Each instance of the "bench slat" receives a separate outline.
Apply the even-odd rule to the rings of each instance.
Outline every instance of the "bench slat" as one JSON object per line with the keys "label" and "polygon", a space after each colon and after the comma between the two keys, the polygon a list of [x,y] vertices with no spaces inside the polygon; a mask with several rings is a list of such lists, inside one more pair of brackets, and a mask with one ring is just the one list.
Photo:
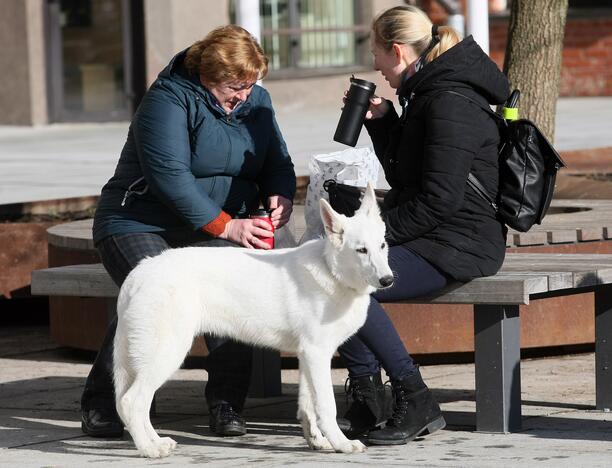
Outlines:
{"label": "bench slat", "polygon": [[105,297],[117,297],[118,293],[117,287],[101,264],[93,264],[89,265],[75,265],[37,270],[32,272],[32,283],[31,288],[32,294],[39,295],[66,296]]}
{"label": "bench slat", "polygon": [[[608,267],[600,268],[598,265],[589,270],[585,270],[575,265],[560,265],[561,269],[572,274],[572,284],[568,286],[561,284],[560,287],[554,287],[555,281],[551,282],[550,290],[552,291],[569,287],[577,288],[584,287],[588,287],[599,284],[606,284],[612,282],[612,268]],[[545,271],[551,267],[551,265],[545,265],[540,267]],[[523,268],[515,270],[519,273],[523,272]],[[534,272],[538,273],[538,268],[534,268]],[[512,273],[508,269],[503,272]]]}
{"label": "bench slat", "polygon": [[597,260],[603,262],[608,262],[612,267],[612,254],[583,254],[555,253],[523,253],[511,252],[513,253],[506,253],[504,265],[508,262],[520,261],[525,259],[540,260],[562,259],[565,261],[570,260],[574,261]]}
{"label": "bench slat", "polygon": [[467,283],[452,283],[437,294],[399,302],[412,303],[421,303],[468,304],[529,304],[529,294],[543,293],[548,291],[548,278],[545,274],[521,275],[517,273],[512,275],[499,274],[495,276],[476,279]]}
{"label": "bench slat", "polygon": [[[548,278],[545,274],[535,275],[522,275],[513,273],[508,275],[499,274],[493,277],[480,278],[465,284],[458,283],[451,285],[431,299],[431,303],[446,303],[469,304],[479,303],[528,304],[529,294],[545,292],[549,289]],[[39,295],[68,296],[106,297],[117,297],[118,289],[106,272],[101,264],[57,267],[34,271],[32,275],[32,293]]]}
{"label": "bench slat", "polygon": [[[612,283],[612,254],[543,254],[509,253],[500,272],[496,276],[480,278],[464,284],[452,284],[434,296],[420,298],[411,302],[418,302],[469,304],[529,304],[529,295],[571,288],[592,286],[597,284]],[[43,295],[102,297],[117,297],[118,289],[100,263],[90,265],[75,265],[37,270],[32,273],[32,294]]]}
{"label": "bench slat", "polygon": [[567,243],[577,243],[578,239],[577,233],[575,229],[558,229],[560,230],[548,231],[547,234],[548,241],[550,244]]}
{"label": "bench slat", "polygon": [[513,271],[510,269],[504,269],[503,272],[504,276],[537,276],[546,275],[548,279],[548,290],[551,291],[570,288],[574,287],[574,274],[570,272],[558,271],[547,271],[527,273],[523,270]]}
{"label": "bench slat", "polygon": [[531,232],[513,234],[513,244],[520,247],[520,246],[541,245],[546,244],[548,237],[546,232],[533,232],[529,231]]}

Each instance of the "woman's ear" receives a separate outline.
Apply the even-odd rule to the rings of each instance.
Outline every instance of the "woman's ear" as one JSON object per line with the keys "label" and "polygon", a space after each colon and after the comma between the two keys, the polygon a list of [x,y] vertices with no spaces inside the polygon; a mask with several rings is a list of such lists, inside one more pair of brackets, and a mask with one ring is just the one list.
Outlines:
{"label": "woman's ear", "polygon": [[415,61],[418,57],[414,50],[410,45],[394,43],[393,46],[393,50],[396,58],[398,62],[403,62],[407,67]]}
{"label": "woman's ear", "polygon": [[395,58],[399,64],[402,59],[403,54],[404,56],[404,52],[401,45],[397,43],[393,43],[392,48]]}

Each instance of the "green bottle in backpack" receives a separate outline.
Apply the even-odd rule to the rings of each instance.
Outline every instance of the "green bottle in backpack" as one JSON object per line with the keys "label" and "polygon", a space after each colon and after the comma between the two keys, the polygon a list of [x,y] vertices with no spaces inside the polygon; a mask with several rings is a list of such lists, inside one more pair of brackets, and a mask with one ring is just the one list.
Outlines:
{"label": "green bottle in backpack", "polygon": [[502,109],[502,115],[506,121],[511,121],[518,120],[519,116],[518,102],[520,95],[520,91],[517,89],[515,89],[510,96],[504,105]]}

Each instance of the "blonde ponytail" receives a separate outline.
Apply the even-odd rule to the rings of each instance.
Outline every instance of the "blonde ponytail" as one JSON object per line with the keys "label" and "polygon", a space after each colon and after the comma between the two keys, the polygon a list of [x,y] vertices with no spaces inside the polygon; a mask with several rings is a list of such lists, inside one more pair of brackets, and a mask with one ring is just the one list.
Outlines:
{"label": "blonde ponytail", "polygon": [[439,41],[426,56],[426,60],[429,62],[440,56],[442,54],[455,45],[461,40],[459,35],[457,31],[453,28],[449,26],[441,26],[437,29]]}
{"label": "blonde ponytail", "polygon": [[[410,45],[419,56],[428,50],[434,39],[432,32],[433,23],[423,11],[413,6],[407,5],[392,8],[380,13],[373,21],[372,26],[373,40],[386,51],[390,50],[394,44],[403,44]],[[440,39],[427,54],[426,59],[430,61],[436,58],[452,47],[460,41],[460,37],[456,30],[449,26],[439,26],[437,35]]]}

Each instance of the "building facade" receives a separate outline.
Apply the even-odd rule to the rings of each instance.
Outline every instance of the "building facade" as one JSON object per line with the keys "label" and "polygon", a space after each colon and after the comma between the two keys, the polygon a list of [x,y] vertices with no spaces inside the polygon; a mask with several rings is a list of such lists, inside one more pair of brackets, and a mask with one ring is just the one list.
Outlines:
{"label": "building facade", "polygon": [[[108,121],[129,119],[146,88],[173,55],[204,35],[214,27],[232,22],[234,6],[230,0],[3,0],[4,13],[0,19],[0,37],[5,45],[0,53],[0,63],[9,82],[0,89],[0,107],[6,110],[0,116],[0,124],[19,125],[38,125],[56,122]],[[285,86],[305,90],[311,88],[300,82],[310,77],[341,75],[371,68],[367,40],[368,26],[375,12],[403,2],[396,0],[261,0],[262,43],[270,57],[270,82],[291,81]]]}
{"label": "building facade", "polygon": [[[0,65],[5,72],[5,84],[0,89],[0,125],[41,125],[57,122],[97,122],[129,119],[146,89],[172,56],[217,26],[235,21],[235,6],[233,0],[3,0],[4,13],[0,18],[0,38],[4,46],[0,52]],[[292,108],[337,103],[352,72],[374,81],[384,90],[388,86],[371,69],[368,39],[369,24],[376,13],[392,6],[404,4],[403,0],[260,0],[261,42],[270,59],[270,73],[265,82],[277,105]],[[612,6],[609,1],[585,1],[571,1],[566,33],[561,88],[563,95],[612,95]],[[491,56],[502,65],[508,16],[507,11],[491,15]],[[437,23],[445,23],[446,17],[442,1],[424,0],[419,3]]]}

